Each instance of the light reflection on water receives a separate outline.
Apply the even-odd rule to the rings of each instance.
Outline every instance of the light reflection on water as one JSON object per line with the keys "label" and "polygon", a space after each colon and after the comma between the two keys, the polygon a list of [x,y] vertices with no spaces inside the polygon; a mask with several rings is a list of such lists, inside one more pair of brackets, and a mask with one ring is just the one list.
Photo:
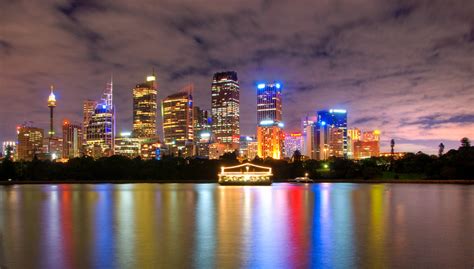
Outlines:
{"label": "light reflection on water", "polygon": [[343,268],[366,267],[377,268],[402,267],[471,268],[474,263],[474,187],[466,185],[398,184],[325,184],[276,184],[269,186],[220,186],[213,184],[168,184],[28,185],[0,187],[0,265],[9,268],[139,268],[151,267],[188,268],[279,268],[312,267]]}

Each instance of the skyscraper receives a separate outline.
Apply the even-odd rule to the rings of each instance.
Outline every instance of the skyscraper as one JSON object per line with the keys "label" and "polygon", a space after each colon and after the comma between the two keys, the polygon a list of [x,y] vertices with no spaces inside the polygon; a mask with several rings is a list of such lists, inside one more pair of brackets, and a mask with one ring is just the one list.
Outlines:
{"label": "skyscraper", "polygon": [[257,131],[258,153],[259,157],[264,158],[270,157],[276,159],[283,158],[284,150],[284,138],[282,116],[282,87],[280,83],[274,82],[275,83],[266,84],[262,83],[257,85],[257,125],[258,123]]}
{"label": "skyscraper", "polygon": [[331,157],[347,158],[348,149],[347,128],[347,111],[343,109],[331,109],[329,110],[322,110],[317,112],[317,121],[315,125],[315,151],[316,159],[321,160],[325,160]]}
{"label": "skyscraper", "polygon": [[182,154],[190,157],[193,153],[193,148],[188,148],[193,145],[194,132],[193,127],[193,100],[192,96],[193,86],[189,85],[177,93],[167,96],[162,102],[163,127],[164,141],[169,148],[171,153],[175,155]]}
{"label": "skyscraper", "polygon": [[34,156],[42,153],[43,142],[44,134],[44,130],[40,128],[23,125],[17,128],[18,140],[18,146],[17,150],[18,154],[18,159],[21,160],[31,161],[34,157]]}
{"label": "skyscraper", "polygon": [[139,138],[151,138],[156,137],[157,133],[157,128],[156,124],[157,116],[157,87],[156,76],[154,73],[151,75],[146,77],[146,82],[139,84],[138,83],[132,91],[133,97],[133,136]]}
{"label": "skyscraper", "polygon": [[86,148],[86,152],[87,154],[96,158],[113,155],[114,151],[115,127],[115,112],[113,104],[113,83],[111,80],[107,85],[101,100],[98,103],[87,125]]}
{"label": "skyscraper", "polygon": [[87,129],[90,121],[95,110],[97,106],[97,101],[91,100],[85,100],[83,104],[83,121],[82,125],[83,137],[83,141],[82,139],[83,144],[85,144],[87,140]]}
{"label": "skyscraper", "polygon": [[240,136],[240,129],[239,125],[240,121],[239,100],[239,85],[237,75],[237,73],[233,71],[214,73],[211,89],[211,95],[212,133],[217,143],[225,144],[229,151],[238,149]]}
{"label": "skyscraper", "polygon": [[64,120],[62,128],[63,137],[63,141],[62,157],[68,159],[77,157],[81,157],[82,142],[83,137],[81,125],[72,123],[68,120]]}

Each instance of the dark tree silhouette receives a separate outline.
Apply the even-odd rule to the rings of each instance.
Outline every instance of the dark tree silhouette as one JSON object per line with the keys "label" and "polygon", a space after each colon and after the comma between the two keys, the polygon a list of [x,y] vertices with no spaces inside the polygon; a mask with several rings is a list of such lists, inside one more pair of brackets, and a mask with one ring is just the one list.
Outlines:
{"label": "dark tree silhouette", "polygon": [[295,162],[301,162],[302,158],[302,155],[300,151],[299,150],[295,150],[292,157],[292,161]]}
{"label": "dark tree silhouette", "polygon": [[461,139],[461,147],[464,148],[470,148],[471,146],[471,144],[469,138],[465,137]]}
{"label": "dark tree silhouette", "polygon": [[439,149],[438,156],[441,157],[443,155],[445,147],[443,143],[440,143],[439,145]]}

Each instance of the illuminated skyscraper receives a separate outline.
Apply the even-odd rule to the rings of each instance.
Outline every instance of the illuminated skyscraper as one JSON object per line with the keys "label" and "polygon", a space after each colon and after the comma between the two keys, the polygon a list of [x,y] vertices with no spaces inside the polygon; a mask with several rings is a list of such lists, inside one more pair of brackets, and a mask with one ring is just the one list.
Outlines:
{"label": "illuminated skyscraper", "polygon": [[157,128],[156,124],[157,116],[157,87],[156,76],[154,73],[146,78],[146,82],[136,85],[133,89],[133,136],[139,138],[151,138],[156,137],[157,133]]}
{"label": "illuminated skyscraper", "polygon": [[34,157],[34,156],[42,153],[43,142],[44,134],[44,130],[40,128],[23,125],[17,128],[18,140],[18,159],[21,160],[31,161]]}
{"label": "illuminated skyscraper", "polygon": [[259,157],[264,158],[270,157],[275,159],[279,159],[283,158],[284,152],[284,138],[282,116],[282,88],[281,83],[276,83],[266,84],[261,83],[257,85],[257,121],[258,125],[257,130],[258,154]]}
{"label": "illuminated skyscraper", "polygon": [[169,148],[171,153],[175,155],[183,154],[190,157],[193,153],[193,149],[188,147],[193,145],[194,132],[193,127],[193,100],[192,96],[193,86],[191,85],[186,87],[180,92],[167,96],[162,102],[163,128],[164,142]]}
{"label": "illuminated skyscraper", "polygon": [[63,141],[62,157],[67,159],[79,157],[81,156],[83,134],[82,133],[82,129],[80,124],[74,124],[67,120],[64,119],[62,129],[63,137]]}
{"label": "illuminated skyscraper", "polygon": [[101,100],[97,105],[87,125],[86,148],[87,148],[86,153],[95,158],[113,155],[114,151],[115,127],[115,113],[113,103],[113,84],[111,80],[108,84]]}
{"label": "illuminated skyscraper", "polygon": [[83,141],[82,139],[83,144],[85,144],[87,140],[87,128],[97,106],[97,101],[91,100],[85,100],[83,104],[83,121],[82,125],[83,137]]}
{"label": "illuminated skyscraper", "polygon": [[238,149],[240,136],[240,131],[239,124],[240,120],[239,101],[239,85],[237,76],[237,72],[232,71],[215,73],[213,79],[211,90],[212,97],[211,98],[212,130],[213,136],[217,143],[225,144],[230,151]]}
{"label": "illuminated skyscraper", "polygon": [[329,110],[322,110],[317,112],[317,121],[315,125],[315,131],[314,135],[316,159],[321,160],[325,160],[331,157],[336,157],[347,158],[348,149],[347,130],[347,111],[343,109],[331,109]]}

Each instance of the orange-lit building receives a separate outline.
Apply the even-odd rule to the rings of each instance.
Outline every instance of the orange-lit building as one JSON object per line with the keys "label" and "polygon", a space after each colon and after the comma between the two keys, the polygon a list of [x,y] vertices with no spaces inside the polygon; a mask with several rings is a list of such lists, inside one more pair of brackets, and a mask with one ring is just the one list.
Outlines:
{"label": "orange-lit building", "polygon": [[282,116],[282,85],[277,82],[272,83],[261,83],[257,85],[257,123],[258,125],[257,130],[258,156],[262,158],[270,157],[276,159],[280,159],[284,157],[284,138]]}
{"label": "orange-lit building", "polygon": [[357,160],[367,158],[380,156],[380,130],[375,130],[373,131],[363,132],[360,139],[353,142],[352,146],[353,150],[353,158]]}
{"label": "orange-lit building", "polygon": [[146,82],[137,85],[132,89],[133,99],[133,136],[137,138],[154,138],[157,134],[157,127],[156,123],[157,115],[157,95],[158,91],[157,89],[156,74],[151,75],[146,77]]}
{"label": "orange-lit building", "polygon": [[163,132],[164,138],[164,142],[169,149],[171,154],[176,155],[182,154],[185,156],[192,156],[194,153],[194,149],[189,146],[194,144],[194,135],[193,100],[192,96],[193,86],[189,85],[179,92],[168,96],[162,102]]}
{"label": "orange-lit building", "polygon": [[34,158],[34,156],[42,153],[44,134],[44,130],[40,128],[23,125],[18,127],[17,126],[18,141],[17,154],[19,160],[23,160],[30,161]]}
{"label": "orange-lit building", "polygon": [[282,159],[284,150],[284,133],[281,127],[277,125],[270,126],[261,126],[257,127],[258,156],[264,159],[268,157],[275,159]]}

